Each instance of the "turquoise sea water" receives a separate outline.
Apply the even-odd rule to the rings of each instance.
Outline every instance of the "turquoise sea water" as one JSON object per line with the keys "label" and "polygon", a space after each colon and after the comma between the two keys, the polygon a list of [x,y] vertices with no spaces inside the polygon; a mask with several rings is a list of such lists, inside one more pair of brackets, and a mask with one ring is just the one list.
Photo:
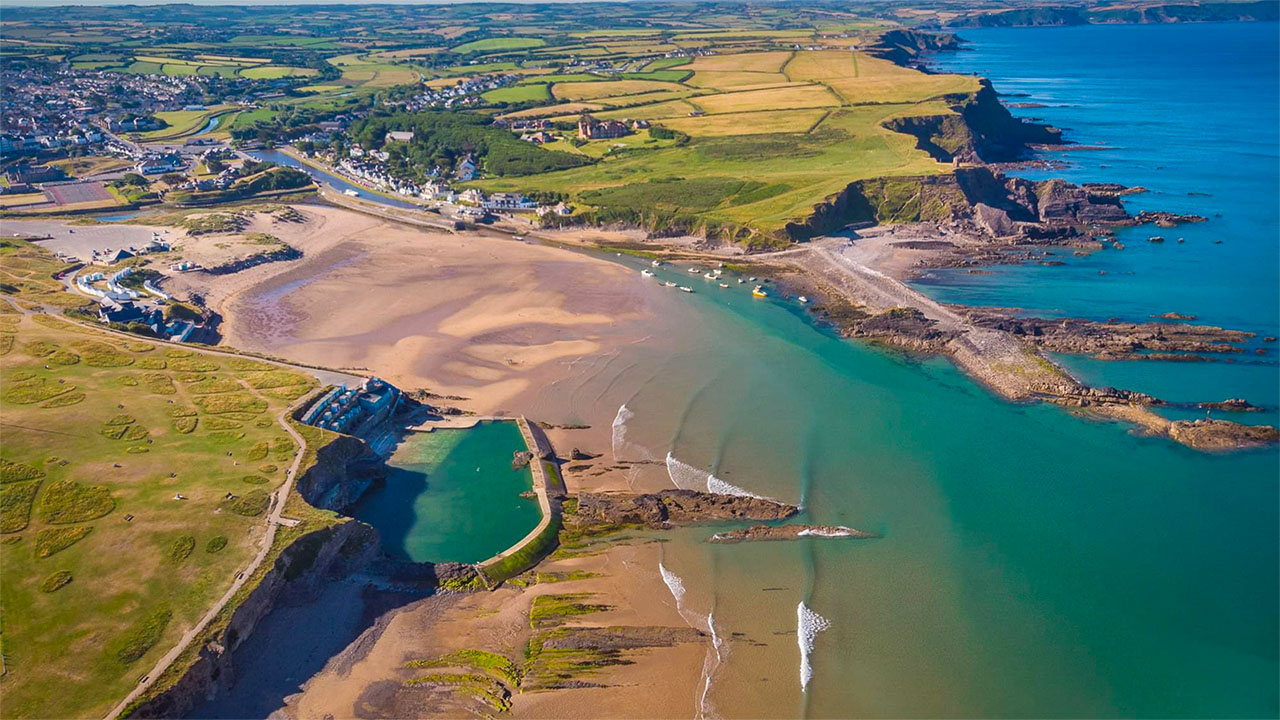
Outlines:
{"label": "turquoise sea water", "polygon": [[[1018,266],[997,268],[992,276],[939,270],[919,286],[944,301],[1019,307],[1038,315],[1143,320],[1169,311],[1197,316],[1199,322],[1256,332],[1259,337],[1234,364],[1141,364],[1141,370],[1115,363],[1068,363],[1086,381],[1144,390],[1172,400],[1216,400],[1240,396],[1272,410],[1263,420],[1275,424],[1280,397],[1277,345],[1260,339],[1280,334],[1280,28],[1276,23],[1205,24],[979,29],[960,31],[970,49],[936,55],[929,64],[938,70],[988,76],[1007,102],[1044,105],[1012,111],[1064,129],[1066,138],[1088,148],[1049,155],[1066,168],[1018,172],[1032,178],[1062,177],[1076,182],[1103,181],[1150,188],[1151,192],[1126,198],[1130,210],[1166,210],[1207,216],[1208,222],[1163,229],[1150,225],[1119,232],[1125,251],[1102,251],[1085,258],[1061,257],[1066,267]],[[1146,241],[1155,234],[1167,238],[1161,245]]]}
{"label": "turquoise sea water", "polygon": [[526,448],[519,431],[513,422],[484,422],[468,430],[437,430],[432,433],[408,433],[388,462],[391,472],[382,486],[368,491],[351,510],[352,516],[378,528],[385,551],[392,557],[419,562],[479,562],[511,546],[536,526],[542,517],[536,501],[519,495],[531,489],[531,474],[527,467],[514,471],[511,466],[513,452]]}

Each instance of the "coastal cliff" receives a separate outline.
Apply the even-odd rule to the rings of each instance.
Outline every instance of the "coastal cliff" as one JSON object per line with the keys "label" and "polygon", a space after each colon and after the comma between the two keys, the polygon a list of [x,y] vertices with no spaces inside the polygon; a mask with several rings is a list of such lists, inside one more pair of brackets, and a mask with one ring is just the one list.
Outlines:
{"label": "coastal cliff", "polygon": [[252,633],[263,618],[280,604],[301,602],[314,596],[325,582],[345,576],[370,564],[380,553],[376,531],[363,523],[349,521],[302,535],[282,550],[275,561],[245,598],[229,610],[230,616],[218,631],[198,648],[196,658],[176,680],[153,696],[145,698],[125,712],[129,718],[182,718],[207,697],[230,688],[234,680],[233,653]]}
{"label": "coastal cliff", "polygon": [[317,452],[316,461],[309,469],[298,477],[296,487],[301,496],[311,505],[318,508],[339,511],[354,503],[386,471],[382,458],[372,451],[363,439],[347,435],[339,435]]}
{"label": "coastal cliff", "polygon": [[884,124],[887,129],[917,137],[917,147],[941,163],[956,161],[974,163],[1015,161],[1028,155],[1030,145],[1062,144],[1062,132],[1057,129],[1017,118],[1003,105],[989,80],[981,77],[979,91],[950,100],[949,107],[952,112],[948,114],[917,116],[891,119]]}
{"label": "coastal cliff", "polygon": [[1106,5],[1091,7],[1075,5],[1055,5],[964,13],[946,23],[948,27],[1014,27],[1133,23],[1138,24],[1188,22],[1271,21],[1280,19],[1279,4],[1268,0],[1260,0],[1252,2],[1179,3],[1116,6]]}

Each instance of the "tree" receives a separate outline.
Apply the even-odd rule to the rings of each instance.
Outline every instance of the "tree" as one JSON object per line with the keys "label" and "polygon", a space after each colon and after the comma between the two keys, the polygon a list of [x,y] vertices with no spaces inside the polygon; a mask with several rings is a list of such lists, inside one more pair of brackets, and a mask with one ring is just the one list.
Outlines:
{"label": "tree", "polygon": [[212,173],[219,173],[226,169],[226,164],[222,161],[216,158],[210,158],[205,161],[205,166],[208,171]]}
{"label": "tree", "polygon": [[136,187],[144,187],[149,184],[145,177],[137,173],[125,173],[119,182],[122,185]]}
{"label": "tree", "polygon": [[185,182],[186,178],[183,174],[172,172],[170,173],[166,173],[160,177],[162,181],[171,186],[176,186]]}

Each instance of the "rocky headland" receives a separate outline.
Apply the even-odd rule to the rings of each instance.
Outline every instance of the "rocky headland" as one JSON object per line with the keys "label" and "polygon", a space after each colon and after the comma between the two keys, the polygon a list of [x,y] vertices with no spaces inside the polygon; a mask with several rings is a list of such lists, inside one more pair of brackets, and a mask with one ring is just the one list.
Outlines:
{"label": "rocky headland", "polygon": [[678,525],[717,521],[736,520],[770,521],[787,519],[798,512],[798,507],[759,497],[709,493],[682,489],[668,489],[659,492],[635,495],[606,493],[583,493],[578,496],[577,515],[580,522],[603,525],[638,525],[655,529]]}

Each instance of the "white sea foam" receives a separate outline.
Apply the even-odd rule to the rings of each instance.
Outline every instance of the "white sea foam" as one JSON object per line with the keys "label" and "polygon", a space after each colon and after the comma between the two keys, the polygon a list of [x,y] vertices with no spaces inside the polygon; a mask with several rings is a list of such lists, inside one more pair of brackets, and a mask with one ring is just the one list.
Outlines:
{"label": "white sea foam", "polygon": [[673,483],[677,488],[690,490],[704,490],[711,493],[760,498],[762,497],[725,481],[706,471],[700,469],[676,459],[672,454],[668,453],[666,463],[669,475]]}
{"label": "white sea foam", "polygon": [[829,621],[809,608],[801,601],[797,608],[798,623],[797,632],[797,638],[800,651],[800,680],[802,691],[806,690],[813,674],[810,656],[813,650],[815,637],[818,633],[829,629],[830,625]]}
{"label": "white sea foam", "polygon": [[797,536],[832,537],[836,538],[841,537],[847,537],[856,533],[853,529],[842,526],[830,529],[808,529],[797,532]]}
{"label": "white sea foam", "polygon": [[659,561],[659,568],[660,574],[664,582],[672,594],[676,604],[677,611],[683,616],[683,599],[686,593],[686,590],[682,580],[679,576],[672,572]]}
{"label": "white sea foam", "polygon": [[612,451],[615,461],[620,459],[624,451],[626,442],[626,424],[630,419],[634,417],[634,412],[628,409],[624,402],[619,408],[612,425]]}

